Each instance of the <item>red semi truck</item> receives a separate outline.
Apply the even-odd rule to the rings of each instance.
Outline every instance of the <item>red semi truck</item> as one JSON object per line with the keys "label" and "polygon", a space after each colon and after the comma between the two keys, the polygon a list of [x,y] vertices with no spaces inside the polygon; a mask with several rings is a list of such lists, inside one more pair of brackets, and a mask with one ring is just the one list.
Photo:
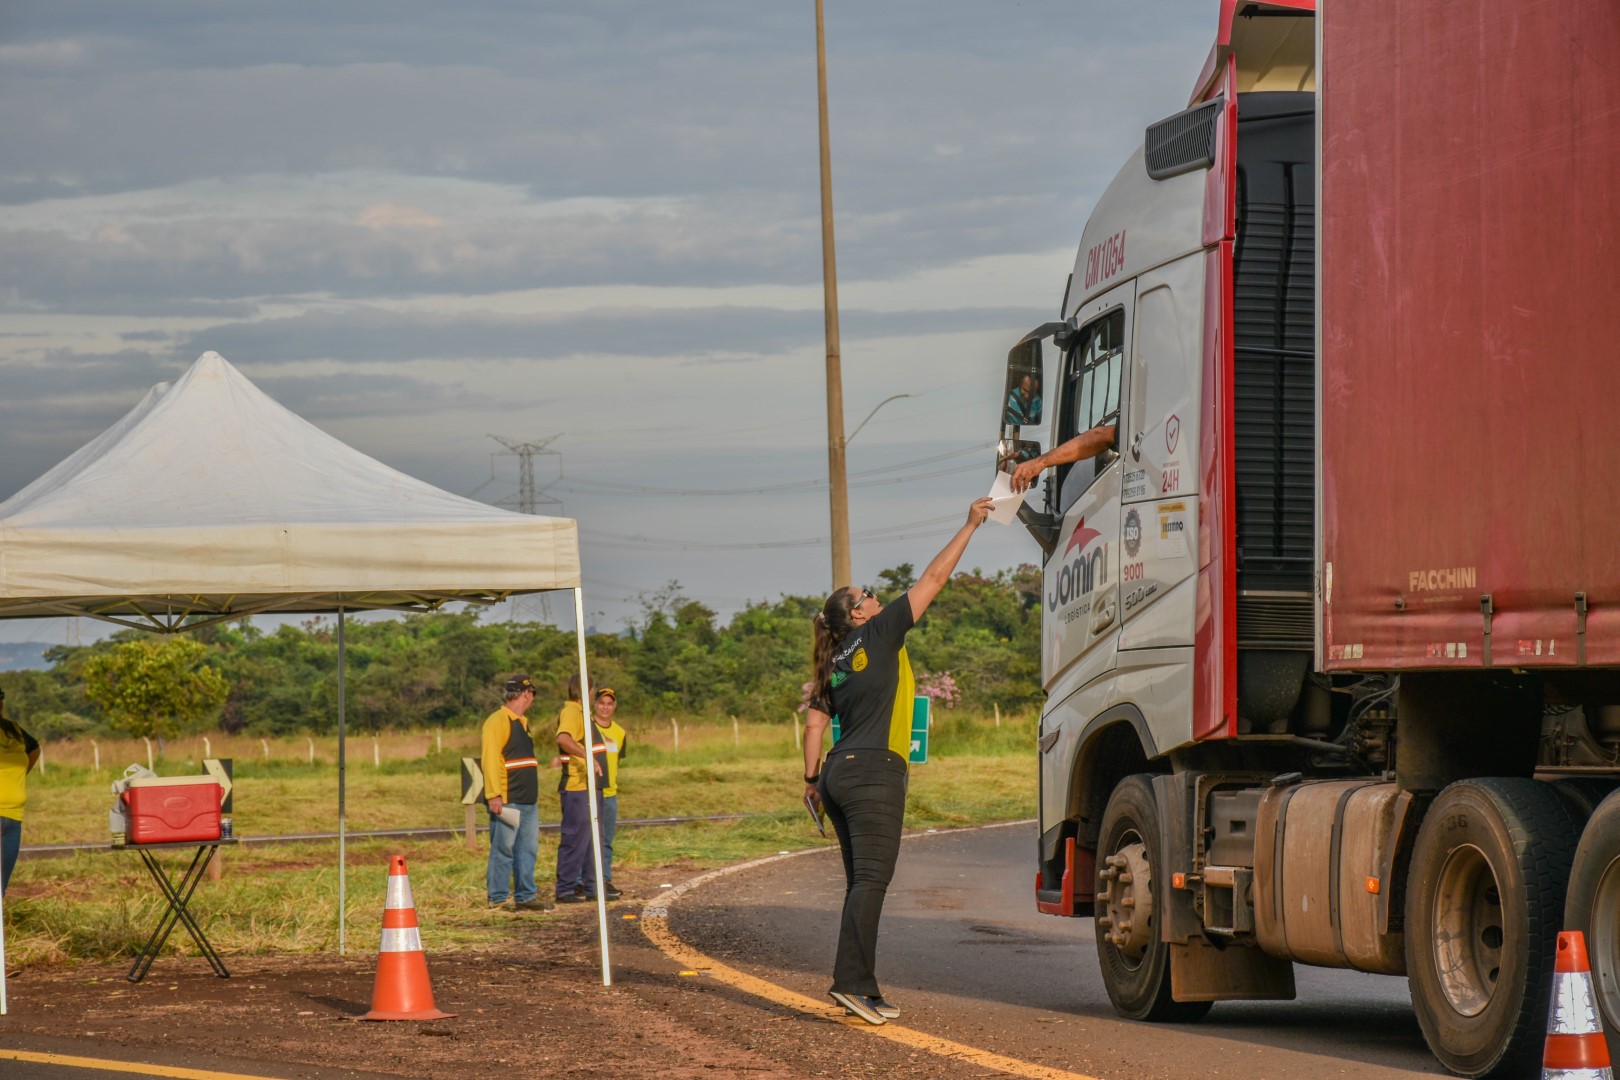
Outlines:
{"label": "red semi truck", "polygon": [[1008,354],[1002,467],[1103,423],[1117,431],[1110,451],[1052,471],[1021,518],[1045,556],[1037,905],[1051,915],[1095,917],[1097,959],[1116,1010],[1139,1020],[1195,1020],[1220,999],[1292,998],[1295,962],[1406,976],[1426,1040],[1447,1068],[1466,1076],[1530,1074],[1540,1059],[1557,929],[1586,931],[1600,1011],[1611,1033],[1620,1032],[1620,578],[1620,5],[1610,0],[1273,0],[1220,0],[1217,39],[1184,111],[1155,124],[1093,208],[1057,319],[1033,330]]}

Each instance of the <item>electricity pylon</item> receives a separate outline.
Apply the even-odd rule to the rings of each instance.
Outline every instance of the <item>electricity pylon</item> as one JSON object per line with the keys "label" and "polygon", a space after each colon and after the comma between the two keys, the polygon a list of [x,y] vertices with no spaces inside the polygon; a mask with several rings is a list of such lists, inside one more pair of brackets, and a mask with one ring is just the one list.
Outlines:
{"label": "electricity pylon", "polygon": [[[516,456],[519,460],[519,486],[516,495],[497,500],[495,504],[512,508],[523,514],[537,514],[539,505],[555,506],[560,514],[562,501],[544,494],[546,490],[561,477],[561,452],[547,449],[561,434],[550,435],[536,441],[521,441],[491,434],[490,437],[507,449],[492,453],[492,473],[495,457]],[[536,488],[534,462],[535,456],[558,457],[558,476],[543,487]],[[549,603],[544,593],[538,596],[541,619],[550,623]],[[520,621],[520,602],[528,598],[512,598],[510,621]]]}

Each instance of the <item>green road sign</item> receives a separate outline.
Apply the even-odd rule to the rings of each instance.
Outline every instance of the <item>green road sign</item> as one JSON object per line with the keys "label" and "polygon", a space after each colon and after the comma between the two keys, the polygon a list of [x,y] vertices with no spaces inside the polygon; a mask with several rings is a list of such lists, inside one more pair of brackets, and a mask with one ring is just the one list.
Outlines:
{"label": "green road sign", "polygon": [[930,710],[931,702],[928,697],[919,695],[915,698],[913,712],[909,759],[910,763],[926,763],[930,720]]}

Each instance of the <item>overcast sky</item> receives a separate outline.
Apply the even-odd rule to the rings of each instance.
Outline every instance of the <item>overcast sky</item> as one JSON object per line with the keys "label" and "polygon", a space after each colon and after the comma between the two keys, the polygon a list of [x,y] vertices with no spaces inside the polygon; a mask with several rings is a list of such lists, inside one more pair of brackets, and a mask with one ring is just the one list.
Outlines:
{"label": "overcast sky", "polygon": [[[674,580],[725,617],[748,601],[830,587],[813,0],[358,2],[6,2],[0,18],[0,500],[67,455],[208,349],[219,351],[281,402],[362,451],[449,490],[494,502],[517,494],[517,464],[487,436],[553,442],[535,465],[550,511],[580,520],[589,622],[610,630],[638,612],[637,596]],[[926,563],[989,482],[1004,353],[1023,331],[1054,316],[1088,210],[1150,122],[1183,107],[1215,30],[1216,0],[883,0],[827,0],[828,64],[846,414],[851,431],[879,401],[898,393],[848,448],[856,583],[900,562]],[[986,525],[963,561],[987,571],[1035,560],[1037,547],[1021,529]],[[0,641],[64,639],[62,623],[0,623]]]}

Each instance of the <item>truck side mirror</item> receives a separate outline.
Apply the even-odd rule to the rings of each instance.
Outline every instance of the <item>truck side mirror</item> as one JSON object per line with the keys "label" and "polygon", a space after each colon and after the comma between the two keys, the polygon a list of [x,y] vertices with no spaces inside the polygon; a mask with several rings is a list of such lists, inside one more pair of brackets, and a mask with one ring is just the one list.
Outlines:
{"label": "truck side mirror", "polygon": [[1002,424],[1004,428],[1021,427],[1038,425],[1042,421],[1043,405],[1041,358],[1041,340],[1022,341],[1010,352],[1008,358]]}

